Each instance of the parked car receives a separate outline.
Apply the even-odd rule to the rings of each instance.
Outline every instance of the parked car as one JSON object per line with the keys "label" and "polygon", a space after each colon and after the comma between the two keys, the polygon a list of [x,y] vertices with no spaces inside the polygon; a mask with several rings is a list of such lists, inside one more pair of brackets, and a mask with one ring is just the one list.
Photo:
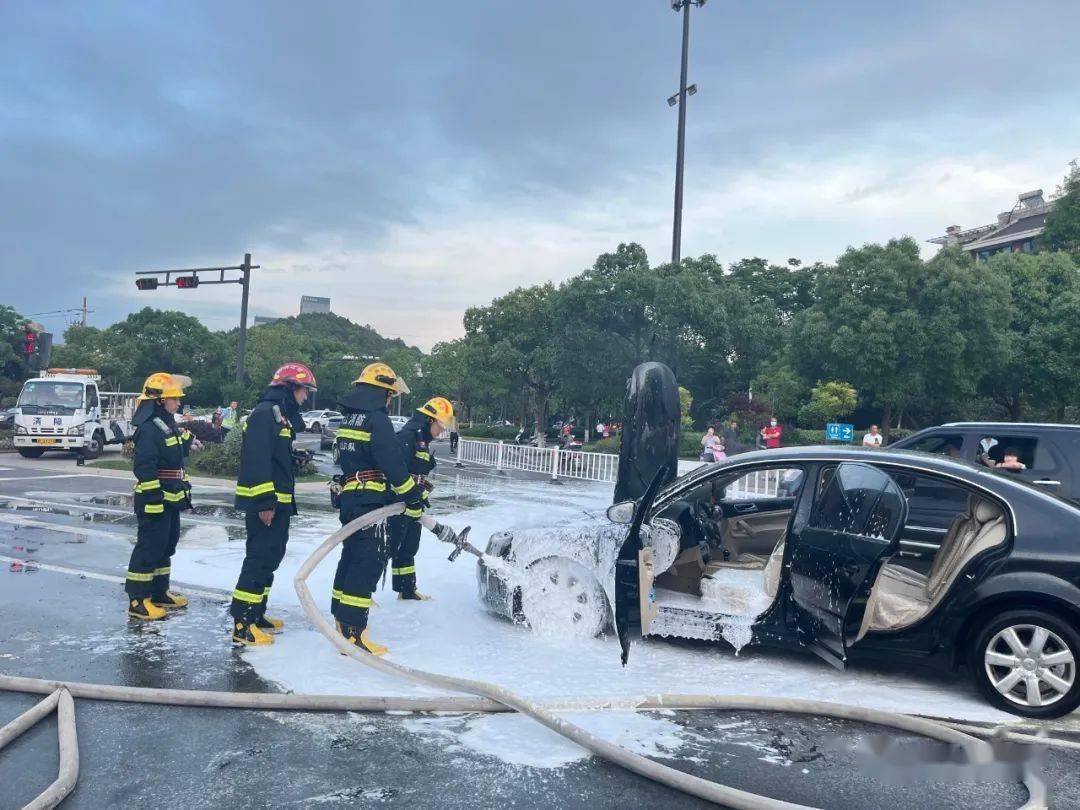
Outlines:
{"label": "parked car", "polygon": [[[953,671],[966,670],[987,701],[1003,711],[1044,719],[1068,714],[1080,704],[1080,506],[977,464],[905,450],[870,454],[854,448],[798,447],[746,453],[693,471],[661,488],[658,481],[638,500],[612,505],[605,525],[492,534],[486,552],[506,561],[505,568],[478,564],[480,598],[491,611],[526,623],[549,621],[553,613],[586,634],[616,628],[626,657],[633,626],[644,636],[675,636],[809,650],[841,669],[864,662],[901,662]],[[909,498],[930,488],[946,491],[955,511],[946,531],[930,549],[905,542],[926,537],[909,519]]]}
{"label": "parked car", "polygon": [[306,430],[317,433],[321,432],[323,426],[332,418],[341,418],[341,413],[336,411],[324,409],[322,410],[311,410],[303,413],[302,418],[304,422]]}
{"label": "parked car", "polygon": [[947,424],[922,430],[890,445],[888,449],[902,449],[948,455],[987,466],[1002,462],[1006,451],[1015,450],[1025,470],[994,469],[998,474],[1021,479],[1046,491],[1080,503],[1080,425],[1025,423],[965,422]]}
{"label": "parked car", "polygon": [[6,429],[10,430],[14,428],[15,416],[17,412],[15,408],[8,408],[10,409],[0,410],[0,429]]}
{"label": "parked car", "polygon": [[324,450],[329,449],[334,446],[337,432],[342,422],[342,416],[339,415],[328,418],[322,426],[320,433],[320,448]]}

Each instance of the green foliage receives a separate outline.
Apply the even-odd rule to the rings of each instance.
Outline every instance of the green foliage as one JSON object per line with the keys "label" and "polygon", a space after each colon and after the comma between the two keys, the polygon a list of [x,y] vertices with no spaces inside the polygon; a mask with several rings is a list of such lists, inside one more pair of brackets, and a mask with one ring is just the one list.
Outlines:
{"label": "green foliage", "polygon": [[810,391],[810,401],[800,410],[800,421],[805,425],[824,424],[837,421],[841,417],[850,414],[857,406],[857,393],[854,387],[847,383],[838,381],[832,381],[824,383],[819,383]]}
{"label": "green foliage", "polygon": [[1064,251],[1072,255],[1074,259],[1080,259],[1080,163],[1074,159],[1069,165],[1069,170],[1055,196],[1055,203],[1047,217],[1045,228],[1039,240],[1039,248],[1047,250]]}
{"label": "green foliage", "polygon": [[680,386],[678,390],[679,392],[681,423],[681,427],[684,432],[692,429],[693,425],[693,421],[691,415],[691,410],[693,401],[693,397],[691,393],[687,388]]}
{"label": "green foliage", "polygon": [[465,438],[484,439],[499,441],[512,441],[517,435],[519,428],[515,426],[498,426],[474,425],[467,427],[461,427],[461,436]]}

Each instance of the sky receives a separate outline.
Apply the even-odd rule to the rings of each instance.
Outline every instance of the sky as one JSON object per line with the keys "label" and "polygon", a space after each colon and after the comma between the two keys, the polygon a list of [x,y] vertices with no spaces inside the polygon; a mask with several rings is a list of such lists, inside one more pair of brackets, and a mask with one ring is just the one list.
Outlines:
{"label": "sky", "polygon": [[[87,297],[92,325],[104,326],[145,305],[184,310],[217,330],[239,323],[239,289],[231,286],[137,292],[136,270],[238,264],[246,251],[254,256],[250,315],[296,315],[301,294],[329,296],[333,311],[424,348],[462,334],[463,312],[519,286],[567,279],[622,242],[641,242],[655,265],[669,259],[677,113],[665,101],[677,89],[681,25],[668,0],[492,0],[172,2],[0,1],[0,300],[27,315],[76,307]],[[922,243],[953,225],[987,224],[1030,188],[1052,192],[1080,151],[1079,3],[911,0],[905,3],[778,0],[712,0],[692,13],[689,78],[700,90],[689,99],[683,256],[713,254],[726,263],[750,256],[829,261],[850,246],[910,234]],[[35,318],[59,333],[64,315]]]}

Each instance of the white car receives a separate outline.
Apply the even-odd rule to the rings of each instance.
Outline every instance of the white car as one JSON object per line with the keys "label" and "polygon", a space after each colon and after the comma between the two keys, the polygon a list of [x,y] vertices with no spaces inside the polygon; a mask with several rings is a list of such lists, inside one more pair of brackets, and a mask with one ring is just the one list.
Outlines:
{"label": "white car", "polygon": [[322,426],[326,424],[328,420],[341,417],[342,413],[332,410],[313,410],[302,413],[302,418],[304,422],[306,430],[317,433],[321,432]]}

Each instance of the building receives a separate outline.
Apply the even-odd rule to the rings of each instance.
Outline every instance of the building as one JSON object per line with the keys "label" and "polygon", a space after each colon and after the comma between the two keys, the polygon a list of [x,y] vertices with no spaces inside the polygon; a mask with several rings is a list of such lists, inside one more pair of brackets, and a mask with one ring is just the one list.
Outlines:
{"label": "building", "polygon": [[254,326],[271,324],[282,319],[276,316],[266,316],[256,315],[254,318]]}
{"label": "building", "polygon": [[330,298],[304,295],[301,299],[299,315],[313,313],[330,313]]}
{"label": "building", "polygon": [[1019,195],[1016,205],[1011,210],[1000,213],[996,223],[963,230],[959,225],[948,226],[945,235],[928,240],[943,247],[960,246],[977,260],[984,261],[994,254],[1002,252],[1035,252],[1037,237],[1041,235],[1045,226],[1047,216],[1054,203],[1043,199],[1043,190],[1039,189]]}

